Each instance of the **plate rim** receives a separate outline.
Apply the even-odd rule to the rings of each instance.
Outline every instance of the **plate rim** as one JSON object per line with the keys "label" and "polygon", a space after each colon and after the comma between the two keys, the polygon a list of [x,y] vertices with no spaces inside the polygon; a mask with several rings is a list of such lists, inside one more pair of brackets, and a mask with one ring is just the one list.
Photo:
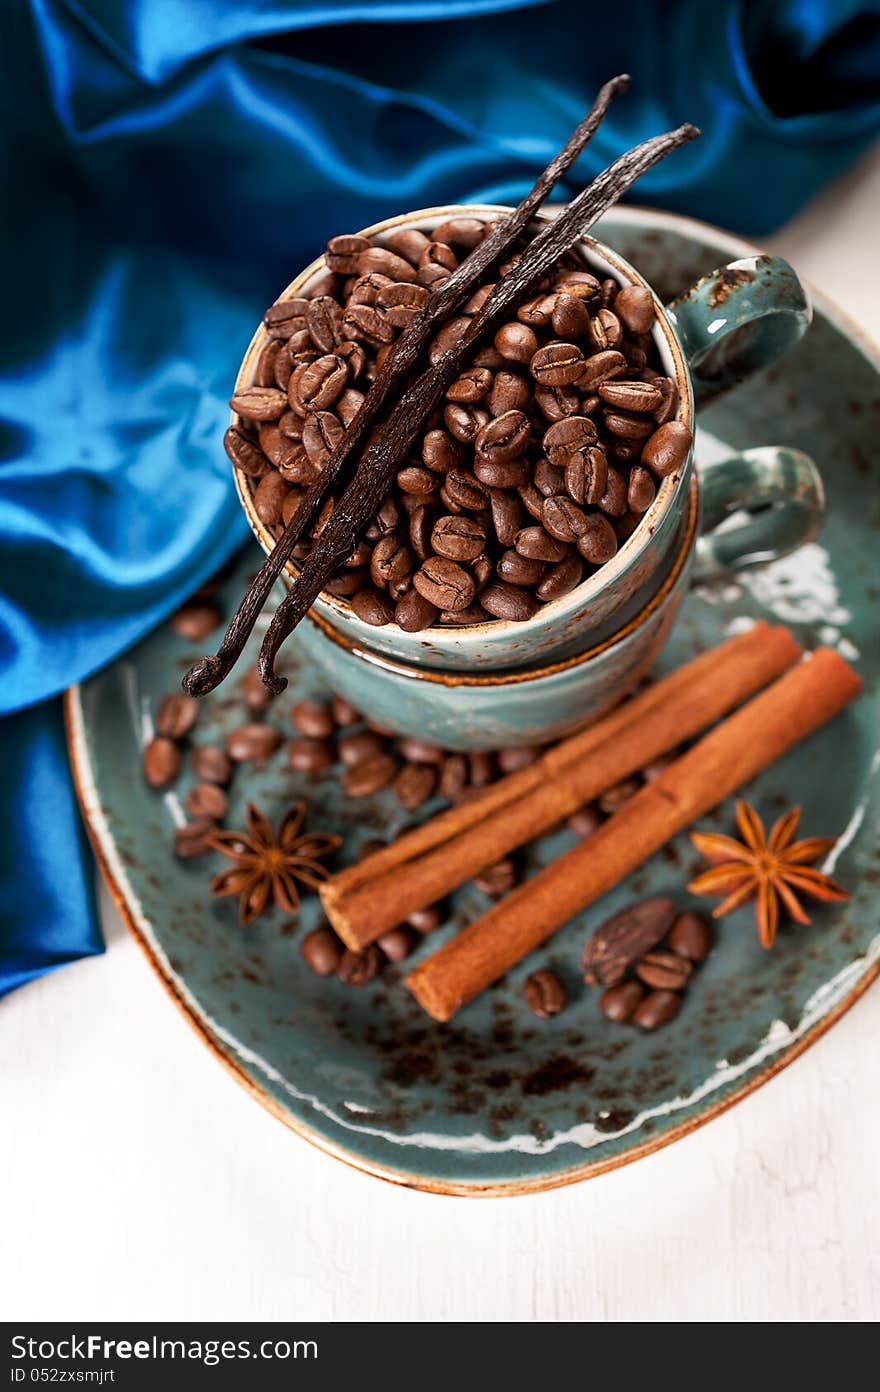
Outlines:
{"label": "plate rim", "polygon": [[[103,879],[125,925],[144,954],[165,990],[211,1053],[254,1099],[297,1136],[348,1167],[396,1186],[444,1196],[497,1198],[534,1194],[567,1187],[633,1163],[672,1144],[709,1123],[773,1079],[812,1046],[851,1009],[880,974],[880,959],[870,962],[848,991],[825,1015],[722,1098],[656,1136],[634,1143],[619,1153],[542,1176],[487,1182],[446,1180],[380,1164],[330,1140],[284,1107],[243,1067],[210,1028],[198,1006],[166,962],[146,916],[135,911],[139,901],[118,858],[102,806],[86,744],[82,692],[82,681],[64,690],[63,711],[68,756],[77,798],[88,838]],[[702,219],[630,203],[613,210],[617,219],[638,226],[647,219],[674,229],[681,224],[697,233],[711,232],[721,247],[737,257],[761,254],[759,248],[739,236]],[[880,348],[859,324],[804,276],[800,277],[825,316],[851,339],[880,375]]]}

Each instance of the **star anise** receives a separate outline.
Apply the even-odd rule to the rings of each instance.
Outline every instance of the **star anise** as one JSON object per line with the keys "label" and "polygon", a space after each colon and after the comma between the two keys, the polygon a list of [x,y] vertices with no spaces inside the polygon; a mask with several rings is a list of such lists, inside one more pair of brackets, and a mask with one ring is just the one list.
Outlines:
{"label": "star anise", "polygon": [[271,900],[285,912],[296,913],[300,904],[297,882],[314,889],[329,876],[329,871],[319,862],[341,844],[340,836],[324,833],[300,834],[306,813],[306,803],[301,800],[282,818],[276,836],[267,817],[255,804],[249,802],[246,815],[247,831],[215,831],[207,839],[210,846],[232,861],[233,866],[212,878],[210,889],[213,896],[239,895],[239,920],[246,927],[263,912]]}
{"label": "star anise", "polygon": [[780,903],[797,922],[810,923],[795,891],[822,901],[844,901],[850,896],[831,876],[809,867],[834,845],[836,838],[817,837],[794,841],[802,812],[797,806],[777,820],[767,836],[762,820],[747,802],[740,800],[736,804],[736,819],[742,841],[717,833],[692,833],[691,839],[696,848],[713,867],[700,875],[687,886],[695,894],[727,896],[714,911],[714,917],[721,917],[754,899],[759,938],[764,948],[770,948],[775,940],[780,914]]}

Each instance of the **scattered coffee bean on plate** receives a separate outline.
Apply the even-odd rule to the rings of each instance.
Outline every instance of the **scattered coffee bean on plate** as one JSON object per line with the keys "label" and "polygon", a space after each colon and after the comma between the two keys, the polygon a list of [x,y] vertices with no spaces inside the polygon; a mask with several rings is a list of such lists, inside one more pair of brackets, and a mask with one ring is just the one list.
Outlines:
{"label": "scattered coffee bean on plate", "polygon": [[291,718],[294,726],[300,733],[310,739],[319,740],[327,739],[334,733],[335,721],[329,704],[313,700],[302,700],[293,707]]}
{"label": "scattered coffee bean on plate", "polygon": [[712,934],[709,922],[704,915],[691,911],[686,911],[677,916],[669,933],[668,944],[673,952],[693,963],[701,963],[708,957],[712,944]]}
{"label": "scattered coffee bean on plate", "polygon": [[632,1016],[632,1021],[646,1031],[651,1031],[669,1022],[678,1015],[682,1002],[682,997],[677,992],[666,989],[650,991],[637,1006]]}
{"label": "scattered coffee bean on plate", "polygon": [[627,1022],[646,995],[645,987],[639,981],[629,980],[608,988],[602,993],[599,1003],[600,1010],[607,1018],[616,1022]]}
{"label": "scattered coffee bean on plate", "polygon": [[159,735],[174,739],[182,739],[191,731],[195,724],[199,713],[199,705],[197,700],[181,692],[168,694],[160,703],[156,717],[156,730]]}
{"label": "scattered coffee bean on plate", "polygon": [[233,761],[237,763],[264,763],[275,751],[281,743],[281,732],[271,726],[257,723],[247,723],[230,732],[226,740],[226,750]]}
{"label": "scattered coffee bean on plate", "polygon": [[300,945],[300,951],[305,963],[318,975],[323,977],[337,974],[342,961],[344,949],[335,933],[327,926],[321,926],[306,934]]}
{"label": "scattered coffee bean on plate", "polygon": [[177,856],[183,859],[195,858],[206,854],[211,848],[208,843],[208,838],[216,828],[216,823],[209,819],[196,819],[176,828],[174,835],[174,849]]}
{"label": "scattered coffee bean on plate", "polygon": [[357,953],[347,949],[343,952],[337,971],[337,976],[344,984],[354,987],[364,987],[374,978],[381,968],[382,962],[382,953],[376,944],[370,944],[363,952]]}
{"label": "scattered coffee bean on plate", "polygon": [[523,984],[523,995],[527,1004],[536,1016],[543,1019],[549,1019],[561,1013],[565,1008],[567,999],[564,985],[556,973],[548,969],[542,969],[529,975]]}
{"label": "scattered coffee bean on plate", "polygon": [[161,789],[171,784],[177,777],[180,771],[182,760],[180,750],[176,742],[166,736],[155,736],[146,746],[143,755],[143,766],[146,780],[152,788]]}
{"label": "scattered coffee bean on plate", "polygon": [[191,764],[194,773],[199,780],[225,786],[232,777],[233,766],[230,757],[219,745],[204,745],[193,748],[191,755]]}
{"label": "scattered coffee bean on plate", "polygon": [[188,641],[197,642],[206,637],[216,629],[222,621],[222,617],[216,605],[208,601],[191,600],[180,607],[171,618],[171,626],[180,637]]}
{"label": "scattered coffee bean on plate", "polygon": [[186,795],[183,804],[192,817],[198,820],[211,820],[218,821],[224,817],[228,808],[228,798],[226,792],[217,783],[206,782],[195,784]]}
{"label": "scattered coffee bean on plate", "polygon": [[[410,633],[433,626],[527,621],[541,606],[571,592],[611,558],[639,526],[663,479],[684,465],[692,443],[688,426],[674,417],[679,405],[676,383],[665,374],[655,340],[656,304],[646,287],[596,279],[572,251],[551,271],[539,293],[517,307],[489,344],[477,348],[447,389],[445,403],[426,423],[376,516],[327,588],[369,626],[395,623]],[[231,398],[237,418],[226,434],[226,452],[252,492],[254,509],[266,527],[276,527],[292,518],[303,490],[316,480],[394,343],[491,225],[479,219],[466,219],[468,238],[437,229],[432,237],[412,227],[395,230],[381,246],[359,234],[333,236],[326,245],[326,268],[299,297],[271,305],[263,319],[267,339],[252,384]],[[493,287],[488,275],[455,316],[440,326],[429,352],[433,363],[462,335]],[[334,505],[332,489],[320,518],[295,553],[306,559]],[[498,272],[516,263],[522,244],[505,259]],[[309,738],[327,738],[320,729],[297,726]]]}

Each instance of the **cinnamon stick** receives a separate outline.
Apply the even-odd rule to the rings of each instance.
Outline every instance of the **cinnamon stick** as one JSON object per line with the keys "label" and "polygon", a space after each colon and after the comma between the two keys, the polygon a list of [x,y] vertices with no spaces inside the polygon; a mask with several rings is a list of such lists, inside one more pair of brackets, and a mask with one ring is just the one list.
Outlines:
{"label": "cinnamon stick", "polygon": [[630,77],[622,73],[602,86],[589,112],[541,174],[525,198],[511,213],[494,223],[481,243],[467,256],[428,301],[416,320],[404,331],[318,479],[304,494],[295,514],[249,586],[233,616],[216,654],[201,658],[186,675],[182,684],[191,695],[204,695],[218,686],[236,663],[273,586],[330,488],[365,440],[370,426],[395,393],[401,390],[439,326],[457,311],[493,264],[502,259],[525,230],[564,174],[570,169],[590,141],[614,99],[629,89]]}
{"label": "cinnamon stick", "polygon": [[490,786],[480,795],[432,820],[357,865],[344,870],[319,888],[325,912],[349,949],[360,950],[423,906],[434,902],[517,847],[541,835],[590,800],[705,728],[796,662],[801,650],[788,629],[761,624],[706,653],[621,705],[605,719],[554,747],[531,765]]}
{"label": "cinnamon stick", "polygon": [[861,690],[860,678],[835,650],[821,649],[792,669],[709,733],[656,780],[641,790],[589,838],[531,878],[411,972],[406,983],[424,1009],[436,1020],[445,1021],[553,934],[558,927],[606,893],[676,835],[840,712]]}
{"label": "cinnamon stick", "polygon": [[397,470],[432,411],[436,409],[466,358],[480,342],[499,328],[521,302],[536,291],[543,278],[592,226],[649,168],[700,134],[697,128],[689,124],[650,139],[627,152],[605,170],[529,243],[516,266],[500,280],[461,336],[438,361],[408,387],[365,453],[355,476],[344,491],[292,587],[274,615],[261,644],[259,663],[263,682],[275,695],[284,690],[288,681],[275,672],[275,662],[280,647],[302,619],[334,572],[355,549],[360,535],[389,490]]}

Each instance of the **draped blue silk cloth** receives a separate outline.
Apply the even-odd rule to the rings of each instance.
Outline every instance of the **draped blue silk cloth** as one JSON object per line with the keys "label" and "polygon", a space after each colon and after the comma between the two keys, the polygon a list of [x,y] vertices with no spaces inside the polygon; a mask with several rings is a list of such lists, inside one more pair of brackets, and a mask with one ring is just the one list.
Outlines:
{"label": "draped blue silk cloth", "polygon": [[633,92],[617,104],[560,196],[564,198],[630,143],[688,118],[702,126],[704,138],[645,177],[637,197],[755,234],[777,225],[865,148],[880,126],[880,6],[848,0],[630,0],[624,7],[569,0],[117,0],[19,0],[5,8],[1,62],[4,324],[0,353],[0,740],[0,994],[54,966],[100,950],[89,861],[65,759],[58,693],[111,660],[156,624],[229,557],[246,535],[220,442],[228,394],[244,347],[262,308],[332,233],[352,230],[393,212],[454,200],[513,201],[522,195],[612,72],[631,71]]}

